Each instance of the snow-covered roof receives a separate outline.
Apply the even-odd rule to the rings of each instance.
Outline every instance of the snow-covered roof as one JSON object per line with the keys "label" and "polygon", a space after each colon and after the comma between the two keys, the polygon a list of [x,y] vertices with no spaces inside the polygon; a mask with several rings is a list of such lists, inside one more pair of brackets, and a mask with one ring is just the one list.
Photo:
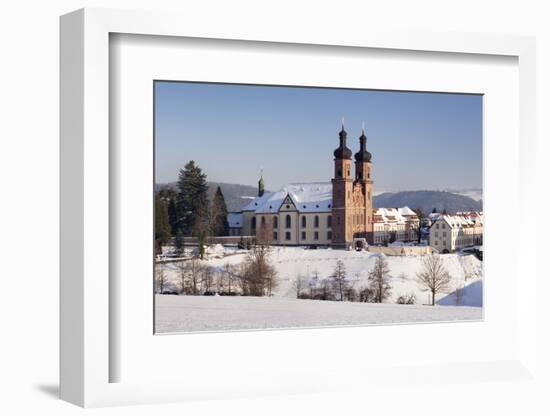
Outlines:
{"label": "snow-covered roof", "polygon": [[241,228],[243,224],[243,213],[229,212],[227,217],[228,225],[231,228]]}
{"label": "snow-covered roof", "polygon": [[432,221],[437,221],[442,214],[438,213],[430,213],[428,216],[428,218]]}
{"label": "snow-covered roof", "polygon": [[374,222],[381,222],[388,223],[388,222],[404,224],[412,216],[417,216],[409,207],[402,207],[400,208],[378,208],[374,210]]}
{"label": "snow-covered roof", "polygon": [[462,216],[456,215],[444,215],[439,218],[439,219],[445,222],[452,228],[469,227],[474,225],[474,222],[468,218]]}
{"label": "snow-covered roof", "polygon": [[296,183],[287,185],[280,190],[275,192],[267,192],[261,197],[257,197],[244,207],[242,211],[254,211],[257,213],[273,213],[278,212],[286,197],[288,196],[296,208],[300,212],[330,212],[332,209],[332,183],[321,182],[319,183]]}
{"label": "snow-covered roof", "polygon": [[412,216],[417,215],[414,211],[407,206],[399,208],[398,207],[398,211],[400,215],[405,216]]}
{"label": "snow-covered roof", "polygon": [[[315,183],[295,183],[284,186],[281,190],[274,192],[267,192],[260,197],[256,197],[247,204],[242,211],[253,211],[256,213],[277,213],[286,199],[288,197],[299,213],[332,212],[332,183],[328,182],[317,182]],[[397,208],[379,208],[375,210],[374,215],[382,217],[381,220],[385,222],[396,222],[405,223],[408,217],[416,217],[416,213],[408,206]]]}

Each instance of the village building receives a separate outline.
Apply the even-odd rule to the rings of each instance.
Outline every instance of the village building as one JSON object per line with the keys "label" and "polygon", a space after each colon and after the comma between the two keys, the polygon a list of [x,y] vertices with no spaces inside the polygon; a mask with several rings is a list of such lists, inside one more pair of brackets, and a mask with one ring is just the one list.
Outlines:
{"label": "village building", "polygon": [[352,175],[352,151],[347,146],[347,134],[343,125],[339,135],[339,145],[333,152],[333,177],[330,182],[288,184],[277,192],[266,192],[263,174],[258,183],[258,196],[251,200],[239,213],[228,213],[229,235],[255,236],[275,245],[320,245],[338,248],[362,248],[368,244],[383,243],[394,241],[409,241],[417,239],[418,218],[412,210],[406,207],[373,210],[372,201],[371,153],[367,151],[367,138],[363,128],[359,141],[359,151],[354,155],[355,167],[354,175]]}
{"label": "village building", "polygon": [[466,213],[458,213],[455,215],[439,215],[430,228],[430,246],[441,253],[446,253],[453,252],[468,247],[479,245],[483,244],[483,213],[475,212],[470,212]]}
{"label": "village building", "polygon": [[420,231],[420,222],[416,213],[408,207],[400,208],[379,208],[374,210],[374,244],[386,244],[398,241],[406,242],[411,241],[418,241],[418,234]]}

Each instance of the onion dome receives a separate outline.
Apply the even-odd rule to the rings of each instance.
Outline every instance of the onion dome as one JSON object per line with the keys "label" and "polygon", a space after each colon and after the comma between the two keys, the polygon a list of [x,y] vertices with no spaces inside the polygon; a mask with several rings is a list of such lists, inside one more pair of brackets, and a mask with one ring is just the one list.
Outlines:
{"label": "onion dome", "polygon": [[342,123],[342,128],[340,132],[339,131],[339,136],[340,144],[338,148],[334,150],[334,157],[337,159],[351,159],[352,157],[352,151],[346,146],[347,134],[347,133],[344,128],[344,126]]}
{"label": "onion dome", "polygon": [[363,127],[362,132],[362,133],[359,139],[360,143],[360,149],[355,155],[355,160],[358,162],[370,162],[372,157],[371,153],[367,151],[366,146],[367,137],[366,136]]}

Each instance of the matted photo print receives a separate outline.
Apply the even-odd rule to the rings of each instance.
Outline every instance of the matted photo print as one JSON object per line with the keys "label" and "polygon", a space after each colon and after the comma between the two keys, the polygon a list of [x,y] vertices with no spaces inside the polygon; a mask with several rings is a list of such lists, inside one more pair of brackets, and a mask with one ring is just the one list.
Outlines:
{"label": "matted photo print", "polygon": [[483,95],[444,93],[189,82],[154,81],[154,144],[155,148],[154,221],[154,331],[158,334],[374,325],[483,320],[483,133]]}

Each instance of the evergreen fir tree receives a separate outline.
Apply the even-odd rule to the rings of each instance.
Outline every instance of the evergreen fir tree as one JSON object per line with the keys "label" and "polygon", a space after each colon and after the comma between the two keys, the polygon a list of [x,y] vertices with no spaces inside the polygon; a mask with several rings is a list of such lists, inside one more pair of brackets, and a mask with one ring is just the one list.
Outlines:
{"label": "evergreen fir tree", "polygon": [[213,235],[220,236],[227,235],[228,224],[227,219],[228,211],[227,213],[227,208],[221,188],[218,186],[214,197],[211,206],[211,211],[212,229]]}
{"label": "evergreen fir tree", "polygon": [[185,245],[185,242],[183,233],[181,230],[177,230],[174,242],[177,254],[183,254]]}
{"label": "evergreen fir tree", "polygon": [[178,216],[176,202],[176,196],[174,195],[170,200],[169,198],[168,207],[168,219],[171,229],[173,237],[178,235],[179,228],[178,225]]}
{"label": "evergreen fir tree", "polygon": [[157,193],[155,196],[155,240],[157,241],[157,245],[164,245],[169,241],[171,234],[170,226],[168,220],[168,215],[166,203],[162,200]]}
{"label": "evergreen fir tree", "polygon": [[185,165],[184,169],[180,169],[177,186],[178,190],[176,205],[178,222],[178,229],[181,229],[184,235],[197,235],[197,225],[204,224],[204,220],[208,218],[208,205],[206,176],[194,161],[190,161]]}

